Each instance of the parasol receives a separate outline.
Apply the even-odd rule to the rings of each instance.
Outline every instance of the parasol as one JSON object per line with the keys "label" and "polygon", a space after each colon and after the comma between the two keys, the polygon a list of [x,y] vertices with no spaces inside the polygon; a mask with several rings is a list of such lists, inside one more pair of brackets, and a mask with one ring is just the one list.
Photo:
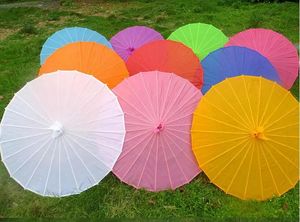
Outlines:
{"label": "parasol", "polygon": [[76,27],[71,27],[69,28],[65,28],[56,32],[49,37],[44,44],[41,51],[40,56],[40,64],[42,65],[49,56],[56,50],[66,45],[67,44],[75,42],[96,42],[104,45],[108,47],[113,48],[112,47],[108,40],[103,36],[95,31],[86,28]]}
{"label": "parasol", "polygon": [[75,43],[71,43],[55,51],[46,61],[41,67],[39,71],[39,75],[59,70],[77,70],[95,76],[99,80],[106,84],[111,88],[112,88],[122,81],[124,78],[128,76],[128,72],[125,64],[121,58],[112,50],[103,45],[97,43],[89,42],[77,42]]}
{"label": "parasol", "polygon": [[252,29],[246,30],[237,34],[230,38],[230,39],[226,46],[243,46],[257,51],[267,58],[277,70],[283,86],[287,89],[290,89],[297,78],[298,74],[299,63],[299,59],[296,47],[284,36],[274,31],[266,29],[259,28],[257,29]]}
{"label": "parasol", "polygon": [[99,183],[111,170],[121,151],[125,135],[124,115],[117,98],[108,87],[93,77],[76,71],[58,71],[40,77],[26,84],[20,91],[16,93],[12,100],[6,108],[1,124],[1,134],[0,139],[2,160],[10,174],[23,188],[44,196],[65,196],[79,193]]}
{"label": "parasol", "polygon": [[174,31],[168,38],[168,39],[176,41],[181,42],[192,49],[197,56],[202,60],[211,52],[215,50],[224,46],[228,39],[223,32],[212,25],[208,24],[200,23],[192,23],[194,24],[189,24],[181,27]]}
{"label": "parasol", "polygon": [[127,59],[135,50],[139,48],[145,44],[156,40],[160,40],[164,39],[162,35],[158,32],[153,29],[150,28],[145,26],[133,26],[125,29],[119,32],[111,38],[110,43],[111,43],[114,50],[121,56],[124,61],[127,61]]}
{"label": "parasol", "polygon": [[232,46],[219,49],[211,53],[204,59],[202,63],[204,70],[204,84],[202,88],[202,93],[204,94],[210,89],[212,85],[216,84],[222,81],[226,78],[241,75],[241,74],[257,76],[261,76],[277,82],[281,82],[275,69],[269,61],[263,56],[257,52],[253,50],[243,47]]}
{"label": "parasol", "polygon": [[113,169],[113,173],[124,182],[137,188],[144,188],[151,191],[158,191],[168,189],[174,189],[191,181],[200,171],[192,152],[190,140],[190,131],[193,112],[201,96],[200,91],[186,80],[173,74],[156,71],[145,73],[140,73],[130,77],[118,85],[113,91],[117,95],[122,108],[125,114],[126,135],[123,150]]}
{"label": "parasol", "polygon": [[174,73],[182,77],[187,79],[197,87],[197,88],[201,88],[203,80],[203,71],[199,60],[192,50],[182,44],[181,43],[169,40],[161,40],[149,43],[143,46],[134,52],[129,58],[126,63],[128,70],[131,75],[141,72],[158,70],[159,71]]}
{"label": "parasol", "polygon": [[251,76],[240,76],[229,78],[216,85],[203,97],[194,113],[193,123],[191,132],[192,136],[193,151],[201,168],[211,181],[227,193],[242,199],[249,199],[264,200],[274,196],[279,196],[295,186],[299,178],[299,118],[298,114],[299,104],[292,94],[276,83],[261,77]]}

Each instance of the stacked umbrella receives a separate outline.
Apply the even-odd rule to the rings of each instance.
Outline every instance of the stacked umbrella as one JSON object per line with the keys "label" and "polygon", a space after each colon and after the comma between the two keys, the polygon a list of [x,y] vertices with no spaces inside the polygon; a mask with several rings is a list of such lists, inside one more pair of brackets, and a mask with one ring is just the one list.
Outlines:
{"label": "stacked umbrella", "polygon": [[1,122],[1,157],[11,176],[26,189],[45,196],[64,196],[79,193],[99,183],[111,170],[122,181],[134,187],[155,191],[174,189],[191,181],[202,169],[214,184],[226,192],[243,199],[256,199],[261,200],[285,193],[298,182],[298,132],[298,101],[287,91],[298,76],[298,57],[296,49],[284,36],[270,30],[260,29],[245,30],[229,39],[220,30],[209,24],[196,23],[184,26],[173,32],[166,41],[156,30],[141,26],[130,27],[119,32],[109,41],[97,32],[84,28],[67,28],[55,33],[46,40],[41,52],[41,65],[39,77],[25,85],[14,97],[7,107]]}

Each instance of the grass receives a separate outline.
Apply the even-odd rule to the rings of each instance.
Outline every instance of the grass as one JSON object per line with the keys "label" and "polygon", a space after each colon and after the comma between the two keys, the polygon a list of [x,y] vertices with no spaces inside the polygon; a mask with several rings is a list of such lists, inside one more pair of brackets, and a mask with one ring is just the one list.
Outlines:
{"label": "grass", "polygon": [[[51,33],[68,26],[81,26],[93,29],[109,38],[123,28],[133,25],[145,25],[155,28],[166,37],[179,26],[192,22],[198,22],[211,23],[222,30],[229,36],[249,27],[259,27],[270,28],[283,34],[294,43],[299,43],[298,14],[298,4],[289,2],[283,3],[250,4],[231,0],[197,1],[187,0],[171,1],[173,0],[157,1],[145,0],[141,1],[92,1],[88,3],[68,1],[60,1],[61,4],[45,3],[50,7],[36,7],[26,8],[26,4],[19,8],[0,7],[0,118],[5,107],[13,96],[26,82],[31,80],[35,77],[39,67],[39,54],[43,43]],[[243,201],[226,194],[210,183],[206,176],[202,173],[189,184],[174,191],[169,191],[154,193],[138,190],[124,184],[111,174],[104,179],[100,184],[79,195],[62,198],[44,198],[23,189],[10,177],[1,162],[0,167],[0,217],[23,217],[71,218],[75,217],[88,218],[166,218],[172,220],[176,217],[186,218],[187,221],[195,221],[199,218],[213,221],[238,219],[251,221],[260,220],[298,221],[299,205],[299,189],[298,185],[281,197],[262,202],[250,201]],[[299,99],[298,80],[290,91]]]}

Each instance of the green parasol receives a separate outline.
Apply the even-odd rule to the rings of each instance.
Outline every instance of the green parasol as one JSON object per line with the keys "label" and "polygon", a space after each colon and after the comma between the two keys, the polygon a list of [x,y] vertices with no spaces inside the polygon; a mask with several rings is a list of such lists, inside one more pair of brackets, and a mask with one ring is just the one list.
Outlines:
{"label": "green parasol", "polygon": [[207,56],[211,52],[219,48],[223,47],[228,40],[228,36],[225,36],[223,32],[212,25],[208,24],[200,23],[192,23],[194,24],[189,24],[181,27],[174,31],[168,38],[168,39],[180,42],[191,48],[198,57],[201,60]]}

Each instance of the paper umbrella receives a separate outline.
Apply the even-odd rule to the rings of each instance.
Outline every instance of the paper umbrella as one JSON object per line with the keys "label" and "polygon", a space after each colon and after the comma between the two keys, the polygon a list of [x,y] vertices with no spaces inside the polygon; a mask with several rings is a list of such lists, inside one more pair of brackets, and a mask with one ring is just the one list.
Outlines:
{"label": "paper umbrella", "polygon": [[125,64],[123,60],[111,49],[101,44],[96,43],[92,42],[74,42],[76,43],[71,43],[55,51],[45,62],[41,67],[39,71],[39,75],[46,73],[53,72],[59,70],[77,70],[87,74],[91,74],[92,75],[102,82],[106,84],[111,88],[115,87],[119,83],[128,76],[128,72]]}
{"label": "paper umbrella", "polygon": [[209,54],[202,62],[203,67],[205,75],[204,76],[204,83],[202,89],[202,93],[204,94],[214,85],[222,81],[227,78],[241,75],[241,74],[257,76],[262,76],[269,79],[280,83],[280,79],[276,70],[268,60],[263,56],[257,52],[253,50],[243,47],[232,46],[219,49]]}
{"label": "paper umbrella", "polygon": [[23,188],[44,196],[65,196],[79,193],[99,183],[111,170],[121,151],[125,134],[124,115],[117,98],[108,87],[93,77],[76,71],[58,71],[40,77],[26,84],[13,98],[5,110],[1,125],[1,135],[0,139],[2,159],[11,177],[15,179]]}
{"label": "paper umbrella", "polygon": [[193,23],[181,27],[174,31],[167,39],[180,42],[191,48],[194,52],[201,60],[205,58],[209,53],[219,48],[222,48],[228,40],[228,39],[223,32],[212,25],[203,23]]}
{"label": "paper umbrella", "polygon": [[228,193],[242,199],[264,200],[272,197],[281,195],[295,186],[299,179],[299,105],[297,100],[285,89],[276,83],[262,77],[250,76],[239,76],[237,77],[229,78],[211,88],[202,98],[194,113],[193,124],[191,133],[194,153],[201,168],[213,183]]}
{"label": "paper umbrella", "polygon": [[111,43],[114,50],[122,57],[125,62],[128,58],[134,51],[142,46],[147,43],[157,40],[162,40],[164,39],[162,35],[158,32],[153,29],[150,28],[145,26],[133,26],[125,29],[119,32],[111,38],[110,43]]}
{"label": "paper umbrella", "polygon": [[241,46],[249,48],[257,51],[267,58],[272,64],[276,69],[279,75],[282,84],[285,88],[290,89],[293,85],[298,76],[299,64],[299,59],[296,47],[284,36],[274,31],[266,29],[259,28],[257,29],[252,29],[246,30],[237,34],[230,38],[230,39],[226,46]]}
{"label": "paper umbrella", "polygon": [[158,71],[174,73],[188,80],[198,88],[202,88],[203,78],[203,70],[199,60],[192,50],[181,43],[169,40],[159,40],[147,44],[136,50],[127,60],[126,65],[130,75],[136,74],[140,72],[153,71],[157,70]]}
{"label": "paper umbrella", "polygon": [[40,64],[42,65],[49,56],[56,50],[70,43],[77,42],[96,42],[104,45],[110,48],[112,48],[112,47],[108,40],[103,36],[97,32],[86,28],[76,27],[68,27],[70,28],[65,28],[56,32],[49,37],[43,45],[40,55]]}
{"label": "paper umbrella", "polygon": [[199,90],[188,81],[174,74],[167,73],[156,71],[145,73],[140,73],[130,77],[118,85],[113,91],[117,95],[125,115],[126,135],[123,150],[113,169],[113,173],[124,182],[137,188],[144,188],[151,191],[159,191],[169,189],[174,189],[191,181],[200,171],[191,149],[190,132],[192,117],[193,112],[202,95]]}

